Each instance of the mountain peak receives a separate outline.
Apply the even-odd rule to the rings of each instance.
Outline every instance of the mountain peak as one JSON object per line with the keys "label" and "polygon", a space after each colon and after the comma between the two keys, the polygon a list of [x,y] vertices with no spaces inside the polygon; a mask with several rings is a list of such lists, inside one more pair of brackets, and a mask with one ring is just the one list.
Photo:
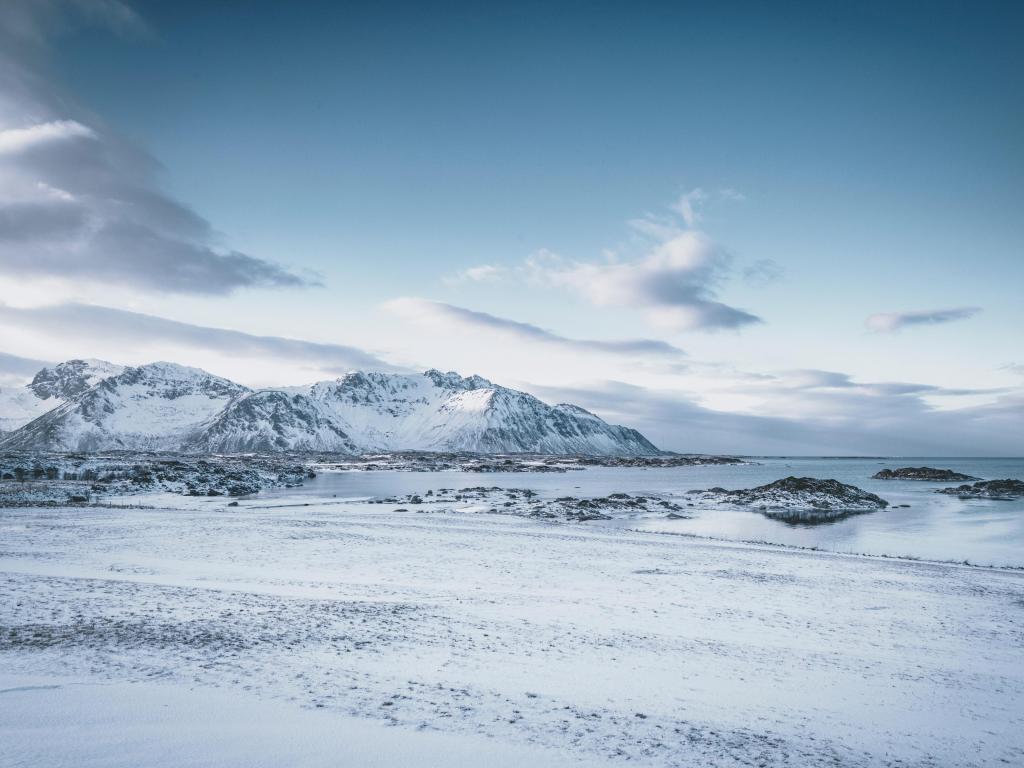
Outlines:
{"label": "mountain peak", "polygon": [[53,398],[63,400],[70,399],[84,392],[98,382],[111,376],[118,375],[124,370],[122,366],[95,359],[73,359],[43,369],[36,373],[28,388],[39,398],[45,400]]}
{"label": "mountain peak", "polygon": [[454,390],[470,390],[496,387],[492,382],[478,375],[463,377],[455,371],[442,372],[437,369],[430,369],[424,372],[423,376],[431,380],[437,387]]}
{"label": "mountain peak", "polygon": [[164,361],[160,361],[134,367],[126,368],[118,375],[108,380],[109,386],[131,385],[195,389],[223,394],[236,395],[249,391],[247,387],[210,373],[202,369]]}

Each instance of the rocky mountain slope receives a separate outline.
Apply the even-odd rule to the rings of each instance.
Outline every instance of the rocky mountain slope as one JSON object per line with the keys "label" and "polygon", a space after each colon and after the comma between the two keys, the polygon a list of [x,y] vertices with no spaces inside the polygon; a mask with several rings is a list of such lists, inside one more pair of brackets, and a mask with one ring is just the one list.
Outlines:
{"label": "rocky mountain slope", "polygon": [[595,415],[573,405],[549,405],[528,394],[496,385],[478,376],[465,377],[433,370],[420,374],[351,373],[341,378],[302,387],[253,390],[197,369],[169,363],[156,363],[135,368],[112,368],[108,376],[74,393],[65,388],[66,397],[15,431],[0,437],[0,448],[11,450],[87,451],[120,449],[169,450],[208,453],[284,451],[328,451],[349,452],[410,450],[636,456],[657,454],[657,449],[636,430],[608,424]]}
{"label": "rocky mountain slope", "polygon": [[0,440],[0,447],[12,450],[48,450],[87,451],[121,449],[150,450],[178,450],[187,438],[236,398],[249,391],[247,388],[198,369],[162,362],[124,370],[103,380]]}
{"label": "rocky mountain slope", "polygon": [[0,387],[0,433],[12,431],[81,394],[103,379],[121,373],[124,367],[100,360],[89,359],[85,360],[72,360],[40,370],[29,384],[22,387]]}

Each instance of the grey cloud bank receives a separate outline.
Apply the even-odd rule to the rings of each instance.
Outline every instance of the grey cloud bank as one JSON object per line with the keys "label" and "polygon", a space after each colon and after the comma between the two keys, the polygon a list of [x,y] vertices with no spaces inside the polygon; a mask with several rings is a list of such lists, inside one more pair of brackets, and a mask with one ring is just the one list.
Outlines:
{"label": "grey cloud bank", "polygon": [[[293,273],[272,262],[220,246],[218,235],[206,219],[160,191],[158,162],[79,108],[52,82],[46,64],[49,41],[58,22],[72,24],[75,18],[58,14],[52,5],[12,2],[0,12],[0,274],[16,278],[48,277],[117,284],[145,291],[165,293],[223,294],[249,287],[288,288],[314,284],[316,280]],[[136,17],[118,2],[73,4],[92,20],[122,28]]]}
{"label": "grey cloud bank", "polygon": [[529,386],[529,390],[546,399],[572,401],[609,419],[629,419],[628,423],[664,449],[688,452],[730,453],[756,455],[1018,456],[1024,454],[1024,392],[1009,392],[988,405],[946,410],[931,409],[916,393],[884,393],[885,386],[867,384],[864,392],[813,395],[805,416],[779,416],[719,411],[706,408],[677,392],[650,389],[616,381],[608,381],[572,388]]}
{"label": "grey cloud bank", "polygon": [[47,361],[28,358],[0,352],[0,386],[20,384],[44,367],[51,364]]}
{"label": "grey cloud bank", "polygon": [[4,325],[71,339],[81,338],[83,344],[95,337],[131,344],[144,351],[149,344],[166,343],[194,349],[212,351],[227,357],[242,358],[265,358],[312,367],[325,372],[341,374],[353,370],[397,371],[401,370],[369,352],[346,345],[322,343],[272,336],[260,336],[232,330],[190,324],[150,315],[94,305],[67,303],[48,307],[18,308],[0,305],[0,328]]}

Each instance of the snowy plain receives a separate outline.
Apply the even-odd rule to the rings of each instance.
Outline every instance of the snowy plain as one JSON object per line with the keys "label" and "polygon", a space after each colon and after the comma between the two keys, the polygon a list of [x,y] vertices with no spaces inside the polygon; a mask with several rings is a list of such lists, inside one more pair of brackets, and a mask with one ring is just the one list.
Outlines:
{"label": "snowy plain", "polygon": [[396,506],[281,492],[228,506],[228,500],[153,496],[150,510],[94,507],[0,510],[0,739],[10,765],[139,765],[140,745],[152,744],[154,764],[253,764],[254,745],[267,744],[265,765],[374,765],[439,765],[482,764],[697,766],[1024,765],[1024,572],[825,553],[484,514],[396,512]]}

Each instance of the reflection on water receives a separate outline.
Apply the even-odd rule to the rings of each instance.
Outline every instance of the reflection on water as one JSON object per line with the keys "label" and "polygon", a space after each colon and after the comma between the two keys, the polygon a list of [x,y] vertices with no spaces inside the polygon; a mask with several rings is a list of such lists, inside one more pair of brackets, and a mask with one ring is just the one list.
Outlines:
{"label": "reflection on water", "polygon": [[[604,524],[643,530],[777,543],[847,552],[894,555],[985,564],[1024,566],[1024,501],[965,500],[932,492],[950,484],[916,481],[872,480],[879,469],[924,465],[950,469],[987,479],[1024,478],[1024,459],[783,459],[759,459],[756,465],[695,466],[668,469],[594,468],[560,474],[507,473],[473,474],[454,472],[352,472],[323,474],[300,489],[269,492],[345,498],[359,498],[419,493],[445,487],[491,486],[529,488],[553,499],[559,496],[597,497],[616,492],[669,495],[688,509],[690,520],[649,516],[618,519]],[[894,505],[886,510],[831,519],[827,525],[811,525],[797,518],[773,519],[754,511],[711,506],[685,497],[686,491],[717,486],[733,489],[762,485],[789,475],[836,479],[879,495]]]}
{"label": "reflection on water", "polygon": [[768,508],[758,510],[762,515],[791,526],[820,526],[833,524],[845,519],[856,515],[873,513],[872,511],[856,510],[835,510],[813,509],[804,510],[772,509]]}

